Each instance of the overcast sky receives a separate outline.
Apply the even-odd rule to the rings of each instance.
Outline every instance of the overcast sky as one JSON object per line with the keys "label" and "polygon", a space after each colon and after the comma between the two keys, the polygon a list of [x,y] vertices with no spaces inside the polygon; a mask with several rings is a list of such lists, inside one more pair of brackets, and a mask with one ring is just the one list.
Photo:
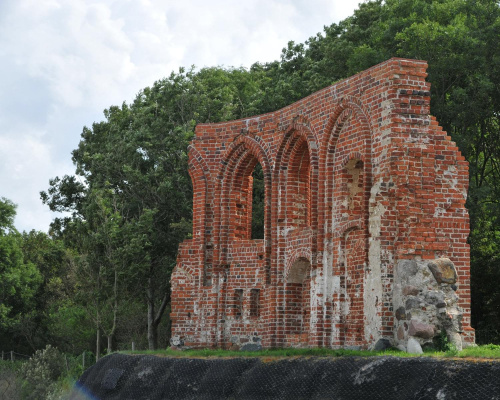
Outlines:
{"label": "overcast sky", "polygon": [[49,178],[74,173],[74,167],[71,161],[71,151],[77,147],[83,127],[103,119],[102,111],[110,106],[132,101],[139,90],[168,75],[182,66],[249,66],[253,63],[277,60],[289,40],[301,42],[323,30],[323,26],[342,20],[351,15],[361,0],[104,0],[0,0],[0,197],[6,197],[18,205],[15,225],[20,231],[33,229],[47,231],[54,216],[40,200],[39,192],[47,189]]}

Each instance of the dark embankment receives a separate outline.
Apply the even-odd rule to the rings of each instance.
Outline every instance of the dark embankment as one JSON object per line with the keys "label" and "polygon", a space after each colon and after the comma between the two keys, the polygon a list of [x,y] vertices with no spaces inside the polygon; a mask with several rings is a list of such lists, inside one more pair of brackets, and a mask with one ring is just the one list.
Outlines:
{"label": "dark embankment", "polygon": [[395,399],[500,399],[500,362],[490,361],[440,360],[428,358],[407,358],[385,357],[361,358],[348,357],[336,358],[302,358],[265,361],[255,358],[209,359],[167,358],[148,356],[131,356],[116,354],[104,358],[82,375],[73,393],[72,399],[132,399],[136,400],[179,399]]}

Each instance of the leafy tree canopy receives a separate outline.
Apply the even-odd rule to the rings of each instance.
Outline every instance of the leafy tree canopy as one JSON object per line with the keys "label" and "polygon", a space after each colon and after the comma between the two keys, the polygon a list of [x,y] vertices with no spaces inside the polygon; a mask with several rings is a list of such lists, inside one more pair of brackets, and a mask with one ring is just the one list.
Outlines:
{"label": "leafy tree canopy", "polygon": [[11,328],[19,321],[23,314],[29,312],[34,302],[34,297],[41,282],[41,275],[34,264],[24,259],[22,251],[21,240],[21,235],[13,228],[13,221],[15,217],[15,205],[3,197],[0,201],[0,304],[0,328]]}

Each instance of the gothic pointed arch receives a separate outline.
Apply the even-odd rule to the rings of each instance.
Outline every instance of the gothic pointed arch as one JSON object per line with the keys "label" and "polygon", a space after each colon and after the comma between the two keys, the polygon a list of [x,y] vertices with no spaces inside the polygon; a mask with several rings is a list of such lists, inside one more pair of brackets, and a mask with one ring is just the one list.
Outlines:
{"label": "gothic pointed arch", "polygon": [[268,156],[262,145],[251,137],[244,135],[239,135],[228,148],[222,158],[216,181],[218,197],[215,202],[220,206],[220,211],[215,219],[216,235],[220,244],[214,251],[214,262],[223,266],[227,260],[227,247],[230,240],[251,240],[251,208],[252,172],[258,162],[261,166],[263,171],[265,195],[264,238],[264,244],[266,259],[270,257],[271,217],[270,209],[271,187],[271,167]]}
{"label": "gothic pointed arch", "polygon": [[341,284],[332,294],[332,303],[337,304],[340,328],[332,339],[334,345],[341,346],[365,343],[363,327],[364,309],[364,279],[368,261],[369,232],[368,227],[369,204],[371,185],[371,132],[369,120],[361,104],[345,97],[338,102],[327,125],[329,130],[322,143],[321,156],[323,162],[320,173],[323,179],[321,187],[325,206],[323,216],[325,224],[321,241],[327,244],[327,258],[329,263],[326,267],[332,269],[332,273]]}
{"label": "gothic pointed arch", "polygon": [[[326,127],[326,134],[323,139],[320,158],[323,162],[320,166],[320,175],[323,179],[320,185],[321,197],[326,201],[322,217],[328,223],[324,231],[327,240],[331,240],[334,230],[338,233],[343,230],[343,225],[353,219],[357,215],[363,215],[357,212],[338,212],[340,219],[335,217],[333,210],[342,210],[345,206],[346,202],[352,205],[355,197],[364,196],[360,205],[365,212],[367,210],[370,193],[372,171],[371,148],[372,143],[371,132],[372,132],[367,114],[360,102],[348,97],[338,101]],[[361,224],[366,226],[366,221],[362,219]]]}
{"label": "gothic pointed arch", "polygon": [[[318,188],[319,158],[318,149],[318,141],[307,118],[299,115],[294,118],[287,128],[279,145],[275,160],[274,181],[279,193],[273,204],[273,210],[276,214],[273,218],[277,223],[277,233],[281,225],[296,230],[307,228],[312,232],[316,232],[318,225],[318,199],[316,195]],[[310,250],[314,253],[316,244],[313,238]]]}

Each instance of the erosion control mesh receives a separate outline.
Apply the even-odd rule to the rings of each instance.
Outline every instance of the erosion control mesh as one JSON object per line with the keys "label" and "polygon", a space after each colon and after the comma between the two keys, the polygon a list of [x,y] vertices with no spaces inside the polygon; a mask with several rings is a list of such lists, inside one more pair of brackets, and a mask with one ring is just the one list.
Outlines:
{"label": "erosion control mesh", "polygon": [[209,359],[165,358],[150,356],[131,356],[116,354],[104,358],[82,375],[73,392],[71,399],[132,399],[136,400],[177,399],[392,399],[500,399],[500,362],[449,360],[439,360],[428,358],[403,358],[389,357],[357,358],[353,357],[331,358],[301,358],[266,361],[255,358]]}

